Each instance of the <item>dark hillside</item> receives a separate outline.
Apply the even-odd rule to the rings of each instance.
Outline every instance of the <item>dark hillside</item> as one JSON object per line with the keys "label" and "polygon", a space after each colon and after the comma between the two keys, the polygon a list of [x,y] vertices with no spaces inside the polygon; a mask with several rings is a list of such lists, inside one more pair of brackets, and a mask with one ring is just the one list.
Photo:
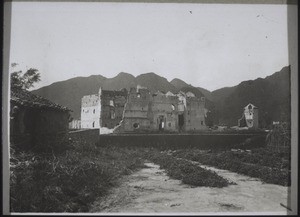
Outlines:
{"label": "dark hillside", "polygon": [[158,90],[159,90],[166,93],[166,92],[170,91],[176,94],[177,90],[171,83],[170,84],[166,78],[159,76],[152,72],[149,73],[143,74],[142,74],[136,77],[136,83],[144,87],[147,87],[150,91],[155,92]]}
{"label": "dark hillside", "polygon": [[224,105],[220,107],[223,111],[220,117],[220,120],[230,125],[237,125],[237,121],[241,116],[243,109],[248,103],[252,103],[259,108],[259,118],[261,127],[265,127],[269,125],[273,121],[290,121],[290,67],[284,67],[281,71],[277,72],[272,75],[265,78],[259,78],[255,80],[251,80],[242,82],[238,85],[232,93],[224,99]]}
{"label": "dark hillside", "polygon": [[128,73],[122,72],[113,78],[107,78],[103,84],[102,88],[105,90],[119,90],[123,88],[125,88],[128,90],[132,87],[136,87],[136,81],[134,76]]}
{"label": "dark hillside", "polygon": [[94,75],[87,77],[78,77],[74,78],[64,81],[54,83],[48,86],[43,87],[39,89],[32,91],[35,94],[39,95],[52,101],[56,103],[67,107],[74,111],[72,113],[72,118],[79,118],[80,116],[81,102],[81,98],[85,95],[93,94],[97,94],[99,90],[100,86],[102,86],[106,79],[106,78],[100,75]]}

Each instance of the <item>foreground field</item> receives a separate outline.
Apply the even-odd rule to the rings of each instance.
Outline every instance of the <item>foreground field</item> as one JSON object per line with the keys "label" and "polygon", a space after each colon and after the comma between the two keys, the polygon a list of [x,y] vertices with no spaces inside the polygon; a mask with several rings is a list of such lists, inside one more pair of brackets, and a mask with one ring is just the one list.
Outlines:
{"label": "foreground field", "polygon": [[262,214],[287,214],[287,209],[282,205],[287,205],[288,188],[282,186],[270,184],[264,184],[257,179],[227,171],[215,169],[210,167],[205,169],[213,170],[220,176],[237,184],[221,188],[215,188],[199,186],[198,187],[185,184],[178,180],[170,178],[165,171],[161,169],[159,165],[151,163],[146,163],[147,167],[123,178],[120,185],[112,189],[108,195],[96,201],[91,207],[90,212],[97,213],[122,213],[126,214],[133,213],[145,213],[150,214],[154,213],[195,214],[201,214],[221,212],[223,214],[226,212],[238,212],[238,214],[248,213],[249,214],[257,213]]}
{"label": "foreground field", "polygon": [[213,172],[196,166],[184,160],[177,159],[155,149],[143,148],[120,148],[112,146],[106,147],[97,147],[93,144],[83,143],[85,141],[72,141],[71,147],[62,153],[36,153],[28,151],[16,151],[12,148],[11,155],[11,168],[10,203],[12,212],[88,212],[90,206],[93,201],[106,195],[109,189],[120,184],[120,178],[138,170],[144,167],[145,160],[150,160],[157,163],[167,171],[168,175],[185,183],[194,186],[225,187],[232,183]]}
{"label": "foreground field", "polygon": [[96,198],[104,196],[110,188],[117,185],[120,177],[127,175],[139,169],[144,167],[144,162],[139,156],[137,150],[120,149],[110,148],[98,148],[91,144],[79,144],[75,141],[72,148],[63,153],[44,153],[22,152],[16,152],[12,151],[11,160],[10,204],[11,212],[88,212],[89,206]]}
{"label": "foreground field", "polygon": [[[100,201],[110,194],[110,190],[122,186],[125,177],[148,169],[144,162],[154,163],[158,167],[163,170],[165,176],[174,180],[180,185],[188,186],[194,188],[199,187],[207,189],[216,189],[211,192],[229,192],[231,188],[243,192],[243,188],[239,180],[230,179],[226,176],[221,175],[212,168],[207,168],[197,165],[193,161],[199,162],[206,165],[210,165],[254,177],[261,178],[264,182],[289,186],[289,172],[288,153],[274,153],[264,149],[253,149],[251,153],[245,152],[240,153],[228,151],[210,153],[195,149],[164,151],[153,148],[123,147],[109,146],[98,147],[83,140],[75,140],[70,142],[66,150],[57,152],[38,153],[30,151],[22,151],[12,148],[11,153],[11,168],[10,203],[12,212],[89,212],[94,201]],[[272,196],[272,189],[278,188],[273,186],[268,189],[261,188],[262,191],[268,191]],[[213,198],[219,198],[218,193],[212,193]],[[199,195],[205,197],[208,195]]]}

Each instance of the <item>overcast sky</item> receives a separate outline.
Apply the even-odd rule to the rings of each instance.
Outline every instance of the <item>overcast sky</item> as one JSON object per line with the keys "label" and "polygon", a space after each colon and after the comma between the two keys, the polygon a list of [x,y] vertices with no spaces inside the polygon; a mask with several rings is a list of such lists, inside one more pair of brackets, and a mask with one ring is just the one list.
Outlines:
{"label": "overcast sky", "polygon": [[32,67],[40,71],[42,80],[35,88],[78,76],[87,76],[97,74],[110,78],[115,76],[120,72],[128,72],[135,76],[149,72],[153,72],[168,79],[179,78],[190,84],[205,88],[211,91],[223,87],[236,85],[242,81],[270,75],[288,64],[287,19],[287,6],[283,5],[192,4],[111,3],[29,2],[12,2],[12,11],[10,63],[19,63],[18,69],[25,70]]}

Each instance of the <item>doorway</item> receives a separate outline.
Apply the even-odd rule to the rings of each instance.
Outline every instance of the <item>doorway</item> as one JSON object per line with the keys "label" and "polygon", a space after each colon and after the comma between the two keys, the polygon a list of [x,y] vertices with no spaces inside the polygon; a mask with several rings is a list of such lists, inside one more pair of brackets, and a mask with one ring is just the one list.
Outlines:
{"label": "doorway", "polygon": [[178,122],[179,130],[181,131],[183,129],[184,123],[184,115],[183,114],[179,114],[178,117]]}
{"label": "doorway", "polygon": [[163,131],[165,126],[164,117],[162,114],[161,117],[160,115],[158,120],[159,124],[159,131]]}

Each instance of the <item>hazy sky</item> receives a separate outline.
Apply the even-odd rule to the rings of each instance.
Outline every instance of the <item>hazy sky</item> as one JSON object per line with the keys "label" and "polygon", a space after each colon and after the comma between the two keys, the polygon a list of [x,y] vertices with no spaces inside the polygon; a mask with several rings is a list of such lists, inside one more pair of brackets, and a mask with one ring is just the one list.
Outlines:
{"label": "hazy sky", "polygon": [[18,69],[38,68],[41,73],[41,81],[36,88],[56,82],[78,76],[88,76],[94,74],[100,74],[109,78],[116,76],[120,72],[127,72],[136,76],[143,73],[153,72],[168,79],[179,78],[190,84],[212,90],[227,86],[233,86],[244,80],[254,79],[270,75],[288,64],[287,23],[287,6],[283,5],[191,4],[119,3],[93,3],[47,2],[43,3],[35,2],[12,2],[12,23],[10,59],[11,63],[19,63]]}

